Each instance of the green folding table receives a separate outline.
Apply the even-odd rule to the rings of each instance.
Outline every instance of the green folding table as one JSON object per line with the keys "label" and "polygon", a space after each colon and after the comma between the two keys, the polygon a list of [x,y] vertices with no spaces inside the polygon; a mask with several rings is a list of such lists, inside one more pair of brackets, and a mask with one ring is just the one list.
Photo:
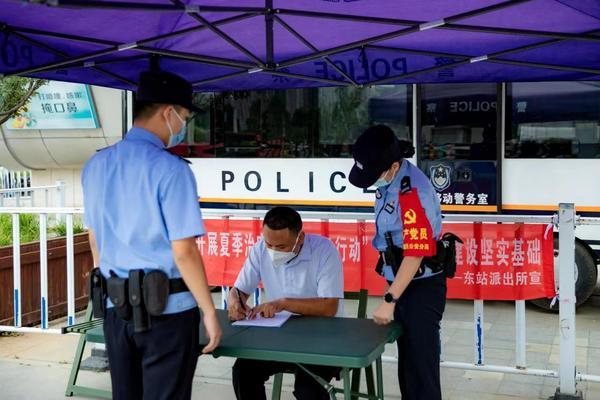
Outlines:
{"label": "green folding table", "polygon": [[[295,364],[304,369],[328,390],[332,399],[336,399],[336,394],[343,393],[344,399],[349,400],[353,397],[376,399],[384,399],[381,357],[386,344],[394,342],[402,333],[401,325],[395,323],[385,326],[378,326],[370,319],[309,317],[293,317],[280,328],[248,327],[234,327],[228,320],[226,311],[217,310],[223,331],[220,346],[212,352],[214,357],[230,357],[259,360],[283,362]],[[351,392],[350,371],[357,368],[361,369],[371,365],[376,363],[376,395]],[[339,389],[310,372],[310,365],[317,365],[338,367],[342,369],[343,389]],[[200,339],[201,346],[205,345],[208,341],[203,332]]]}

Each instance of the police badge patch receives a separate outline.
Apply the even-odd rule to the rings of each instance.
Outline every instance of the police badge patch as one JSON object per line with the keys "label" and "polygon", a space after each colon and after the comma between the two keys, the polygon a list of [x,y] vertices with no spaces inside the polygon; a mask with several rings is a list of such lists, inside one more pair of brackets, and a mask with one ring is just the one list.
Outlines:
{"label": "police badge patch", "polygon": [[449,187],[451,183],[451,167],[443,164],[438,164],[430,167],[430,181],[437,191],[442,191]]}

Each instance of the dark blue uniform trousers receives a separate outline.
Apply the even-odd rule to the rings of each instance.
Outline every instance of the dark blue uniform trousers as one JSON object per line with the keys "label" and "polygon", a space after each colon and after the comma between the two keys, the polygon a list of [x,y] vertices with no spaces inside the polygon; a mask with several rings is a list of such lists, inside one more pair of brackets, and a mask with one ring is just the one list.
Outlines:
{"label": "dark blue uniform trousers", "polygon": [[[237,400],[266,400],[265,383],[271,376],[281,372],[291,372],[295,373],[294,397],[299,400],[329,400],[330,397],[327,391],[312,377],[300,368],[293,364],[277,362],[242,359],[237,359],[233,367],[232,373],[234,390]],[[307,365],[306,368],[326,381],[331,381],[334,377],[338,377],[341,370],[340,368],[323,366]]]}
{"label": "dark blue uniform trousers", "polygon": [[199,354],[199,339],[200,317],[199,311],[196,307],[190,310],[178,313],[152,317],[152,329],[143,333],[134,333],[133,321],[128,322],[119,318],[111,307],[107,312],[104,323],[104,330],[112,384],[113,400],[134,400],[138,399],[153,400],[186,400],[191,398],[192,382]]}
{"label": "dark blue uniform trousers", "polygon": [[440,324],[445,307],[446,299],[446,279],[443,272],[433,277],[413,280],[397,302],[394,315],[394,319],[403,325],[403,333],[397,342],[399,355],[398,374],[402,400],[441,400],[440,369]]}

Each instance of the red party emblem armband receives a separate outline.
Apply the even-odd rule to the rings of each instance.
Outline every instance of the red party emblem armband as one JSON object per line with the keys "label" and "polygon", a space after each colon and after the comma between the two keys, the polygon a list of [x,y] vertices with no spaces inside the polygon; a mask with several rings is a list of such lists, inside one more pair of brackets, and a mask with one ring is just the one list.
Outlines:
{"label": "red party emblem armband", "polygon": [[436,255],[436,238],[434,237],[432,228],[419,198],[417,189],[411,187],[410,181],[410,177],[403,177],[401,183],[401,188],[399,198],[401,218],[403,222],[403,256],[430,257]]}

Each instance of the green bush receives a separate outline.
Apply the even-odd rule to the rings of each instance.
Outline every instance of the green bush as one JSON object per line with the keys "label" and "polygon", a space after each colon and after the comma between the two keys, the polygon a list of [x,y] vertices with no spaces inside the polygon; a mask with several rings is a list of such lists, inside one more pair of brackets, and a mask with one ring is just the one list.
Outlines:
{"label": "green bush", "polygon": [[[62,221],[57,223],[52,227],[51,226],[50,231],[58,237],[67,236],[67,227],[66,222]],[[85,230],[83,225],[80,220],[74,218],[73,223],[73,230],[74,234],[83,233]]]}
{"label": "green bush", "polygon": [[[19,218],[20,224],[20,243],[27,243],[34,242],[39,240],[39,220],[37,215],[27,214],[21,214]],[[0,246],[5,246],[12,245],[12,215],[6,214],[0,214]]]}
{"label": "green bush", "polygon": [[[39,216],[31,214],[20,214],[20,240],[21,244],[39,241]],[[0,247],[12,245],[12,215],[8,214],[0,214]],[[67,230],[65,221],[53,223],[49,220],[49,238],[66,236]],[[76,234],[85,232],[84,226],[79,218],[74,218],[73,225],[73,232]]]}
{"label": "green bush", "polygon": [[12,244],[12,225],[11,216],[7,214],[0,214],[0,246],[6,246]]}

